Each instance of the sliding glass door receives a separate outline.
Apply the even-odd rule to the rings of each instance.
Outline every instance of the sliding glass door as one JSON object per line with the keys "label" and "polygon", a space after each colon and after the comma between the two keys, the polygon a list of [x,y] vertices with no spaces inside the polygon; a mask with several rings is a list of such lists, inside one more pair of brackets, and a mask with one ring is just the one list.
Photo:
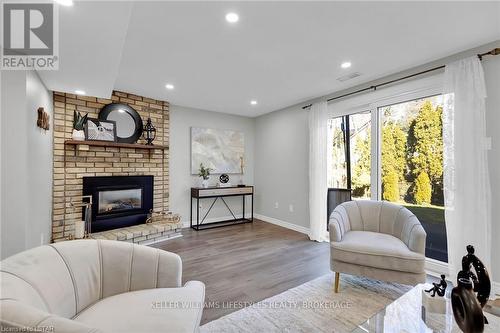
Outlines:
{"label": "sliding glass door", "polygon": [[377,108],[380,122],[380,187],[379,198],[403,205],[417,216],[427,233],[426,256],[440,261],[447,262],[447,246],[444,207],[443,182],[443,156],[442,119],[443,101],[442,96],[438,95]]}
{"label": "sliding glass door", "polygon": [[353,200],[370,199],[386,200],[405,206],[418,217],[427,233],[426,256],[447,263],[447,249],[443,191],[442,95],[438,95],[373,108],[373,110],[334,118],[329,121],[329,142],[331,153],[328,171],[328,184],[330,191],[349,190]]}

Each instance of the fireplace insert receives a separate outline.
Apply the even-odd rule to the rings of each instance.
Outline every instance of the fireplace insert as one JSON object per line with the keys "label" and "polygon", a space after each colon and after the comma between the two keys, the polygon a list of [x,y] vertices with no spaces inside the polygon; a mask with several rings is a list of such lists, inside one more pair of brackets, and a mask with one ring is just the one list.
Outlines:
{"label": "fireplace insert", "polygon": [[145,223],[148,214],[153,207],[153,176],[106,176],[102,177],[83,177],[83,195],[92,195],[92,224],[91,226],[92,232],[98,232]]}

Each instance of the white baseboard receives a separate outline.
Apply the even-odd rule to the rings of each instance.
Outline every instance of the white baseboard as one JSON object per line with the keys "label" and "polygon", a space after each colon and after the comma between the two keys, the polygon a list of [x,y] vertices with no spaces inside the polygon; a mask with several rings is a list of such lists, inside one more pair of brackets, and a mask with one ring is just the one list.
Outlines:
{"label": "white baseboard", "polygon": [[254,214],[254,217],[260,220],[283,227],[289,229],[308,235],[310,231],[309,228],[308,228],[284,221],[274,218],[266,216],[259,214]]}
{"label": "white baseboard", "polygon": [[[254,214],[254,218],[273,224],[305,234],[309,235],[309,228],[297,225],[292,223],[269,217],[259,214]],[[233,219],[233,216],[224,216],[220,217],[209,218],[205,219],[204,223],[209,223],[216,222],[222,220],[228,220]],[[190,228],[190,221],[186,220],[182,222],[184,228]],[[236,214],[237,219],[242,217],[242,214]]]}

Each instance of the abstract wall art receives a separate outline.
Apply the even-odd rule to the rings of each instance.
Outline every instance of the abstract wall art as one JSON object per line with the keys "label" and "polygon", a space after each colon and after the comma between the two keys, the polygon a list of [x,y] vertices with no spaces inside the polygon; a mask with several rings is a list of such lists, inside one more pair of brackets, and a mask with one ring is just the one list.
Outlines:
{"label": "abstract wall art", "polygon": [[191,174],[197,174],[201,163],[206,167],[211,168],[211,174],[223,174],[221,173],[237,174],[241,174],[241,161],[244,156],[244,133],[239,131],[191,127]]}

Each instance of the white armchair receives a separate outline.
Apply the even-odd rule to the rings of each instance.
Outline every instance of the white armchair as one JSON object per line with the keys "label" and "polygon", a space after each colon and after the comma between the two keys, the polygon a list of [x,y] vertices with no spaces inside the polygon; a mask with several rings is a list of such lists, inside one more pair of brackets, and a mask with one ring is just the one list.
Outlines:
{"label": "white armchair", "polygon": [[182,262],[178,255],[157,249],[123,242],[99,240],[74,240],[33,248],[3,260],[0,264],[0,316],[2,328],[58,332],[197,332],[201,318],[204,299],[204,284],[197,281],[190,281],[181,287]]}
{"label": "white armchair", "polygon": [[330,269],[335,272],[335,291],[338,292],[340,273],[344,273],[388,281],[414,285],[425,281],[425,251],[426,233],[415,215],[403,207],[386,201],[369,201],[358,200],[343,203],[336,207],[330,216],[329,221],[330,243],[331,247],[330,258]]}

